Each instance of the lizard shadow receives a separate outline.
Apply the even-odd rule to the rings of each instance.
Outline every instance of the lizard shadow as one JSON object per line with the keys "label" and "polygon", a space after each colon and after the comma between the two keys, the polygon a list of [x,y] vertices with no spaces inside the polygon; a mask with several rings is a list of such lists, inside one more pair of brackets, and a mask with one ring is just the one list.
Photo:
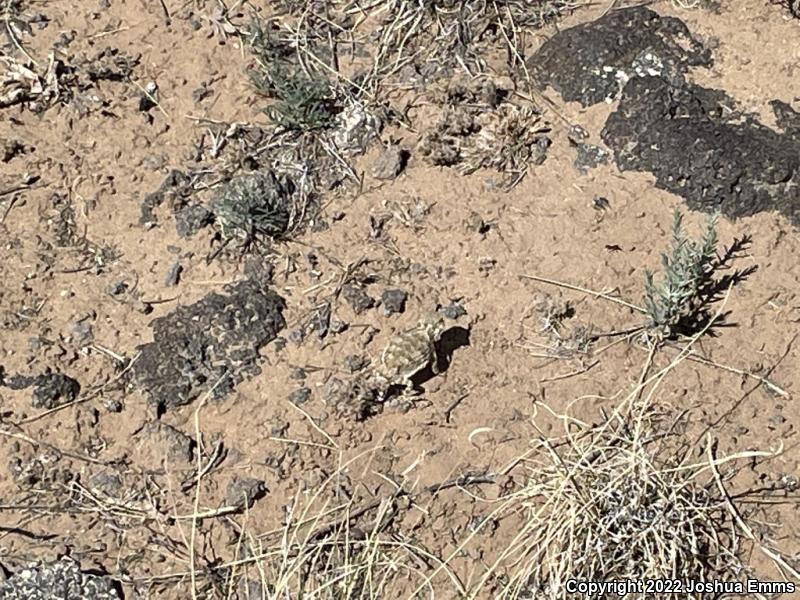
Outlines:
{"label": "lizard shadow", "polygon": [[[463,347],[470,345],[470,330],[460,326],[454,326],[444,331],[436,345],[436,355],[435,359],[439,367],[439,375],[446,373],[452,362],[455,351]],[[412,381],[417,389],[431,379],[437,376],[433,371],[432,365],[430,365],[413,376]]]}

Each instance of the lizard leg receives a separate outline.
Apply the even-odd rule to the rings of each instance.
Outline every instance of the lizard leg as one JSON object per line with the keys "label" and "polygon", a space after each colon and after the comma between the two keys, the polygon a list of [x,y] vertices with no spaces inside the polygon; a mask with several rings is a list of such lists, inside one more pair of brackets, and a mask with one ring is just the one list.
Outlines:
{"label": "lizard leg", "polygon": [[431,359],[430,364],[433,375],[439,375],[440,373],[439,356],[436,350],[435,344],[431,344],[430,349],[431,354]]}
{"label": "lizard leg", "polygon": [[416,388],[410,378],[405,380],[405,386],[401,394],[404,398],[409,399],[413,399],[421,395],[421,391]]}

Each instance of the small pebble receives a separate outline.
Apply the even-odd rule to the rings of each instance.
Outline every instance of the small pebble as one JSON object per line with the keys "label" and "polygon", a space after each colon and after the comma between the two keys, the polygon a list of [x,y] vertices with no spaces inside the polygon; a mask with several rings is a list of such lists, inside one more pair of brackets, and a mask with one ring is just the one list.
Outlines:
{"label": "small pebble", "polygon": [[589,134],[587,130],[579,125],[575,124],[571,125],[568,131],[568,139],[575,144],[580,143],[589,138]]}
{"label": "small pebble", "polygon": [[347,384],[342,380],[332,376],[325,384],[322,391],[324,403],[329,406],[336,406],[346,398],[348,389]]}
{"label": "small pebble", "polygon": [[183,268],[179,261],[175,260],[168,271],[163,284],[167,287],[172,287],[177,286],[180,280],[180,276]]}
{"label": "small pebble", "polygon": [[453,320],[458,319],[458,318],[467,314],[466,310],[462,304],[456,301],[451,301],[450,305],[443,308],[439,311],[447,318]]}
{"label": "small pebble", "polygon": [[381,180],[391,180],[400,175],[406,166],[409,155],[408,151],[401,148],[395,145],[391,145],[384,148],[381,153],[371,166],[371,172],[374,178]]}
{"label": "small pebble", "polygon": [[295,389],[288,397],[289,401],[298,406],[303,404],[307,402],[310,398],[311,394],[311,390],[306,386]]}
{"label": "small pebble", "polygon": [[347,370],[351,373],[355,373],[362,370],[367,367],[369,363],[369,359],[363,355],[355,354],[351,354],[346,356],[344,360],[344,365]]}
{"label": "small pebble", "polygon": [[300,345],[302,344],[305,338],[305,334],[302,328],[296,328],[289,332],[288,338],[293,344]]}
{"label": "small pebble", "polygon": [[302,367],[296,367],[290,374],[290,378],[296,380],[305,380],[307,376],[307,372]]}
{"label": "small pebble", "polygon": [[344,332],[348,328],[349,324],[335,317],[332,317],[329,324],[329,329],[330,333],[334,334],[338,334]]}
{"label": "small pebble", "polygon": [[192,99],[194,103],[199,103],[206,98],[212,93],[211,90],[204,85],[196,89],[192,93]]}
{"label": "small pebble", "polygon": [[93,335],[92,324],[83,319],[73,322],[70,328],[73,339],[77,344],[86,345],[92,341]]}
{"label": "small pebble", "polygon": [[342,287],[342,296],[351,307],[356,314],[362,313],[375,305],[375,300],[371,297],[360,287],[350,284],[349,284]]}
{"label": "small pebble", "polygon": [[264,481],[251,478],[242,478],[235,475],[227,487],[225,501],[227,506],[234,506],[241,509],[248,508],[252,508],[256,501],[265,496],[268,490]]}
{"label": "small pebble", "polygon": [[609,157],[609,152],[599,146],[591,144],[582,143],[577,145],[577,152],[574,164],[575,168],[582,174],[586,174],[591,169],[601,165],[607,164]]}
{"label": "small pebble", "polygon": [[779,480],[779,484],[780,488],[785,490],[789,492],[795,492],[798,488],[799,484],[798,479],[795,475],[786,474],[781,476]]}
{"label": "small pebble", "polygon": [[123,404],[119,399],[113,398],[114,399],[109,398],[109,399],[104,400],[103,404],[107,411],[114,413],[118,413],[122,412],[123,408]]}
{"label": "small pebble", "polygon": [[396,313],[404,313],[408,294],[404,290],[398,289],[386,289],[382,295],[382,306],[384,315],[387,316]]}

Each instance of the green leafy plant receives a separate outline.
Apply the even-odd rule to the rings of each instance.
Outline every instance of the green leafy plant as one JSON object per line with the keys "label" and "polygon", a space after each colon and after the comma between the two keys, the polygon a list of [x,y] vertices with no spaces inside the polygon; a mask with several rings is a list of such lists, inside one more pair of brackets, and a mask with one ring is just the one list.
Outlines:
{"label": "green leafy plant", "polygon": [[296,52],[289,42],[279,38],[260,21],[255,21],[249,28],[247,45],[259,65],[251,73],[251,80],[255,88],[263,95],[274,102],[263,110],[273,122],[288,129],[304,131],[323,128],[331,126],[338,111],[335,94],[329,82],[320,75],[307,72],[295,60]]}
{"label": "green leafy plant", "polygon": [[716,266],[718,237],[716,227],[718,216],[714,215],[709,218],[701,238],[697,240],[689,239],[684,231],[682,214],[676,209],[673,219],[671,247],[669,253],[662,253],[663,280],[657,282],[652,272],[648,270],[645,275],[645,307],[649,320],[649,327],[662,337],[667,338],[693,327],[700,319],[706,296],[706,291],[713,287],[713,274]]}
{"label": "green leafy plant", "polygon": [[287,72],[275,73],[276,93],[277,97],[274,104],[264,110],[272,121],[289,129],[306,130],[325,128],[331,126],[337,111],[331,89],[327,81],[307,76],[301,72]]}

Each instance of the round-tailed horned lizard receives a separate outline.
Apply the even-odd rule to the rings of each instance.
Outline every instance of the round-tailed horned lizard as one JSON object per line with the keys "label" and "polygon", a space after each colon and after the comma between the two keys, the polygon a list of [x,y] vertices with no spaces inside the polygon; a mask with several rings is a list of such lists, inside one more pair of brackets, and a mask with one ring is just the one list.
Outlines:
{"label": "round-tailed horned lizard", "polygon": [[435,313],[423,317],[414,328],[396,334],[389,341],[381,356],[374,375],[384,386],[382,397],[392,385],[405,385],[403,395],[411,395],[414,391],[413,376],[426,368],[430,366],[434,375],[439,374],[436,346],[445,328],[444,320],[441,315]]}

